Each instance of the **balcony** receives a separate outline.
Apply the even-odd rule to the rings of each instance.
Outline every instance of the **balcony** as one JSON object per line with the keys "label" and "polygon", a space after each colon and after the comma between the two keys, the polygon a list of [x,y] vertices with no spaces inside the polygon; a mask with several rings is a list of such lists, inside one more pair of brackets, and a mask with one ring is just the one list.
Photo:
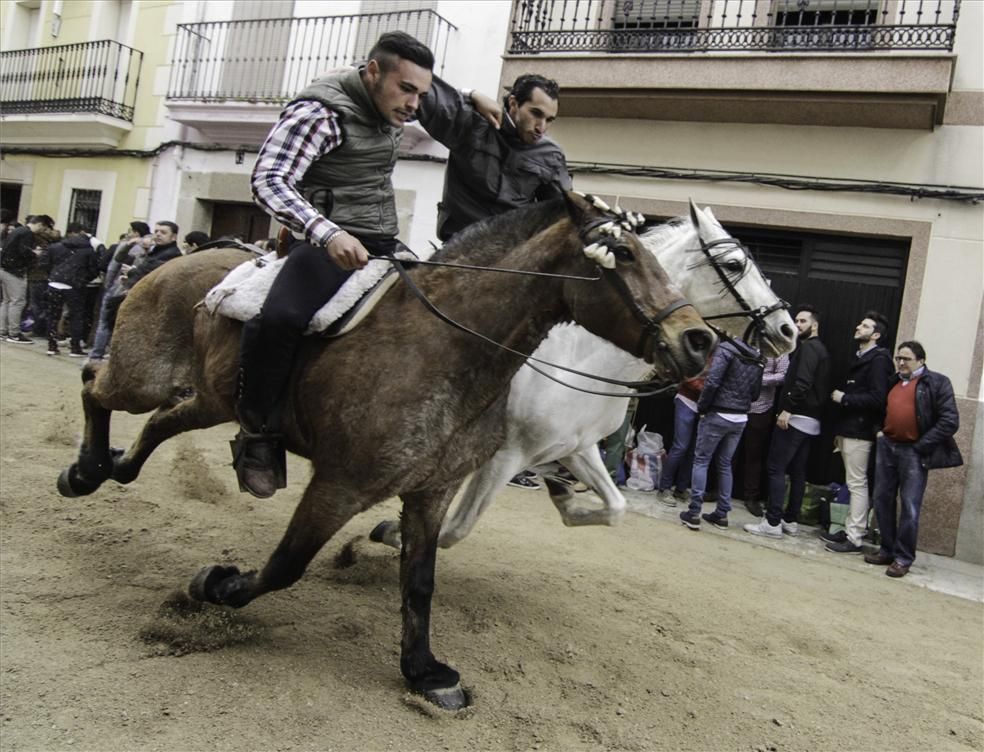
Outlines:
{"label": "balcony", "polygon": [[208,22],[179,25],[166,101],[170,118],[198,129],[207,140],[223,144],[261,144],[284,105],[312,80],[332,70],[365,61],[371,46],[382,33],[401,29],[428,45],[435,55],[435,72],[442,73],[450,34],[457,28],[431,9],[381,13],[317,17]]}
{"label": "balcony", "polygon": [[514,0],[510,36],[502,74],[503,85],[532,70],[557,80],[562,90],[562,111],[565,117],[605,117],[660,120],[929,129],[942,123],[955,59],[952,52],[961,0]]}
{"label": "balcony", "polygon": [[131,130],[143,53],[111,40],[2,52],[0,56],[0,117],[2,121],[2,141],[5,145],[106,147],[115,148],[126,133]]}

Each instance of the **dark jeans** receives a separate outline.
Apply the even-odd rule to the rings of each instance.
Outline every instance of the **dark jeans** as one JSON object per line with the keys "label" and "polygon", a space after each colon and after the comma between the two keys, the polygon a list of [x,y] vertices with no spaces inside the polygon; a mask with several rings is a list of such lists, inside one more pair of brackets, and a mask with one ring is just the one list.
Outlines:
{"label": "dark jeans", "polygon": [[79,289],[60,290],[49,286],[46,292],[46,301],[47,317],[50,324],[48,331],[48,345],[50,350],[57,350],[57,324],[62,315],[63,306],[67,306],[69,319],[70,341],[72,351],[80,351],[84,332],[84,291]]}
{"label": "dark jeans", "polygon": [[[791,426],[785,430],[778,428],[774,430],[768,460],[769,499],[766,514],[769,525],[779,525],[781,520],[788,522],[797,522],[804,496],[806,480],[806,466],[809,453],[811,436]],[[785,476],[788,472],[790,482],[790,488],[788,506],[783,514],[783,505],[785,498]]]}
{"label": "dark jeans", "polygon": [[674,486],[679,493],[685,491],[691,479],[693,456],[693,450],[694,438],[699,417],[697,413],[678,401],[674,402],[674,437],[672,446],[668,453],[661,475],[659,487],[660,492]]}
{"label": "dark jeans", "polygon": [[763,501],[762,488],[763,470],[770,439],[775,423],[775,415],[771,410],[761,413],[749,413],[744,435],[743,457],[744,491],[741,498],[747,501]]}
{"label": "dark jeans", "polygon": [[[920,457],[911,444],[895,442],[883,435],[876,439],[876,459],[874,493],[874,506],[881,536],[881,552],[892,556],[900,565],[909,566],[915,560],[919,518],[929,471],[922,467]],[[898,517],[896,517],[896,498],[897,494],[900,500]]]}
{"label": "dark jeans", "polygon": [[716,512],[721,515],[727,515],[731,510],[730,502],[733,482],[732,459],[745,427],[745,423],[729,421],[715,413],[709,413],[699,422],[694,453],[689,511],[699,516],[707,483],[707,474],[712,458],[717,457],[718,483],[718,498]]}

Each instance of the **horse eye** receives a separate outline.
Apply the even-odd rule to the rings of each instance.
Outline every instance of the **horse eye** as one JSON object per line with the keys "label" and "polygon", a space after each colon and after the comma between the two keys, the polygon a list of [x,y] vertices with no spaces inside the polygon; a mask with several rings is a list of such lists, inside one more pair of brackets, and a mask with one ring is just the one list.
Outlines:
{"label": "horse eye", "polygon": [[744,269],[744,264],[739,259],[734,259],[729,261],[725,264],[725,268],[729,271],[736,272],[740,272]]}
{"label": "horse eye", "polygon": [[624,246],[617,246],[613,251],[617,259],[621,261],[630,262],[634,260],[633,252],[628,248]]}

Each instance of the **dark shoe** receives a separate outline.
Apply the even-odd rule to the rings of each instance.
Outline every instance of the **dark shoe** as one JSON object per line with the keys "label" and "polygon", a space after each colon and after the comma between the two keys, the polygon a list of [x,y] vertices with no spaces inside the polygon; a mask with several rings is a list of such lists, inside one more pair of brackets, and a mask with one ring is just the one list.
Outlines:
{"label": "dark shoe", "polygon": [[22,333],[18,332],[15,336],[8,336],[6,339],[7,342],[19,344],[34,344],[33,340],[27,337]]}
{"label": "dark shoe", "polygon": [[699,531],[701,525],[700,518],[692,514],[688,511],[682,511],[679,516],[682,524],[692,530]]}
{"label": "dark shoe", "polygon": [[886,566],[894,563],[894,557],[890,554],[883,553],[881,550],[872,554],[864,554],[864,561],[867,563],[880,566]]}
{"label": "dark shoe", "polygon": [[237,474],[240,490],[262,499],[272,497],[277,489],[286,487],[286,462],[285,453],[279,435],[271,434],[251,434],[241,430],[235,439],[230,442],[233,454],[233,466]]}
{"label": "dark shoe", "polygon": [[726,515],[720,515],[717,511],[710,513],[701,514],[702,519],[708,522],[714,526],[721,529],[727,529],[729,525],[728,519]]}
{"label": "dark shoe", "polygon": [[902,565],[897,561],[893,561],[886,570],[886,575],[895,578],[900,578],[905,576],[908,572],[910,568],[908,565]]}
{"label": "dark shoe", "polygon": [[88,353],[81,349],[72,349],[69,354],[69,357],[76,358],[80,358],[87,357]]}
{"label": "dark shoe", "polygon": [[824,532],[820,534],[820,539],[828,543],[834,543],[839,544],[848,540],[847,535],[845,530],[840,530],[835,533]]}
{"label": "dark shoe", "polygon": [[763,517],[764,511],[761,502],[755,501],[746,501],[744,504],[747,510],[752,516],[757,517]]}
{"label": "dark shoe", "polygon": [[826,550],[834,553],[853,554],[862,554],[862,546],[854,544],[849,540],[845,540],[840,542],[829,542],[825,547]]}
{"label": "dark shoe", "polygon": [[53,347],[49,345],[47,352],[47,356],[56,356],[60,354],[60,352],[57,346]]}
{"label": "dark shoe", "polygon": [[533,478],[521,473],[510,480],[507,485],[512,487],[533,490],[541,488],[541,484]]}

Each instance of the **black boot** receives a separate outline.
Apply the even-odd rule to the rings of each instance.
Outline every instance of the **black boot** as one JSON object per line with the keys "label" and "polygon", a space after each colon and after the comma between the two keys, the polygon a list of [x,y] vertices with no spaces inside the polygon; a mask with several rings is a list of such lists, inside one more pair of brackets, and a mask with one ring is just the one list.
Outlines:
{"label": "black boot", "polygon": [[244,324],[240,352],[240,372],[237,399],[237,414],[241,428],[235,439],[230,442],[233,455],[233,466],[236,471],[240,489],[260,498],[270,498],[278,489],[286,487],[286,456],[281,429],[282,408],[281,401],[287,390],[298,335],[293,332],[274,331],[257,316]]}

